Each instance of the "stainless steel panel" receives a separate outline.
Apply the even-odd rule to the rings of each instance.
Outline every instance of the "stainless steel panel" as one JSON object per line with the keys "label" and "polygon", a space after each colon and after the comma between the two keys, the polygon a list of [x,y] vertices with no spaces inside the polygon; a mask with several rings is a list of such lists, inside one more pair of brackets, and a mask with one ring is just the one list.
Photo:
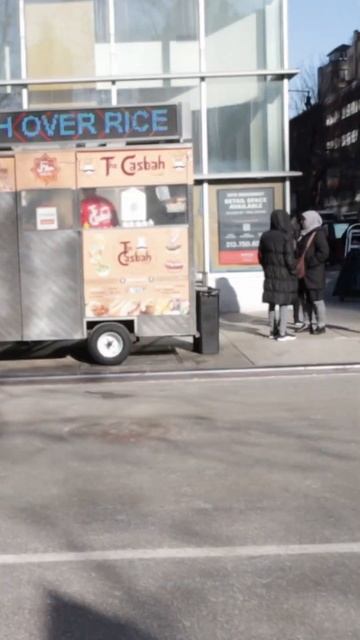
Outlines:
{"label": "stainless steel panel", "polygon": [[23,340],[32,340],[81,339],[84,335],[82,304],[82,294],[81,243],[80,232],[71,230],[61,231],[51,231],[25,232],[20,235],[20,261],[23,319]]}
{"label": "stainless steel panel", "polygon": [[139,316],[137,324],[137,336],[142,337],[175,336],[178,335],[188,336],[195,335],[196,327],[193,318],[190,316]]}
{"label": "stainless steel panel", "polygon": [[16,211],[16,193],[4,192],[0,194],[0,341],[16,341],[21,339],[21,315],[20,292],[19,265],[18,246],[17,220]]}
{"label": "stainless steel panel", "polygon": [[189,294],[190,308],[190,323],[193,330],[190,335],[194,335],[196,331],[196,299],[195,288],[196,280],[195,257],[195,241],[194,218],[194,200],[193,185],[188,186],[188,200],[189,204],[188,213],[188,228],[189,254],[189,288],[190,296]]}

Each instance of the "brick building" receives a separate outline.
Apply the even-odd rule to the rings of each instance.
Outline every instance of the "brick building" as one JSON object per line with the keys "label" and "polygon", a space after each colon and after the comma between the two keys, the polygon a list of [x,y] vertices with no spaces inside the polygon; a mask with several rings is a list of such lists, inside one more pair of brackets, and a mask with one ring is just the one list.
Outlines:
{"label": "brick building", "polygon": [[318,103],[308,110],[291,121],[291,138],[292,146],[291,169],[303,171],[303,178],[294,182],[294,198],[295,206],[301,209],[305,206],[315,206],[324,213],[339,218],[356,217],[360,212],[360,33],[355,30],[351,45],[342,44],[328,54],[328,63],[318,69]]}

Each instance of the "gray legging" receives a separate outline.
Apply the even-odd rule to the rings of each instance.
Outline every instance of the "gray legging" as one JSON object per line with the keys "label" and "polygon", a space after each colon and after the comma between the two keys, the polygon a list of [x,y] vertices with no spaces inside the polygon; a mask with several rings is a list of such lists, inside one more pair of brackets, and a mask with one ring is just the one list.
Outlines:
{"label": "gray legging", "polygon": [[277,318],[276,309],[276,304],[269,304],[269,320],[270,330],[272,334],[279,332],[280,336],[284,336],[286,334],[288,314],[288,305],[279,305],[280,312],[279,313],[279,319]]}
{"label": "gray legging", "polygon": [[313,301],[313,304],[318,328],[324,328],[326,324],[326,309],[324,300]]}
{"label": "gray legging", "polygon": [[304,302],[304,323],[308,326],[313,325],[313,314],[315,314],[316,319],[318,328],[324,328],[326,325],[326,308],[324,300],[317,300],[311,301],[308,296]]}

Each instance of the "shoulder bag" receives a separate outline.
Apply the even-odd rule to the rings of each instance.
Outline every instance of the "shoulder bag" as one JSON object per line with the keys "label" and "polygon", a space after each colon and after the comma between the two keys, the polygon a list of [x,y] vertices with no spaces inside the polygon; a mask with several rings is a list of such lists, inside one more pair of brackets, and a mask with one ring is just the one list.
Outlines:
{"label": "shoulder bag", "polygon": [[298,258],[296,266],[296,271],[297,277],[302,280],[305,276],[306,271],[305,266],[305,256],[313,241],[315,237],[316,233],[316,231],[314,231],[309,237],[306,244],[305,248],[301,256]]}

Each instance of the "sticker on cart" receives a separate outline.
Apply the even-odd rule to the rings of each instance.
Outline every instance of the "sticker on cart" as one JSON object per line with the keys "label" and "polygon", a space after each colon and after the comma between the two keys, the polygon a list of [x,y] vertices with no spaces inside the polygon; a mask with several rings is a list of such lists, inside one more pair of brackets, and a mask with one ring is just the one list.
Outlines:
{"label": "sticker on cart", "polygon": [[37,230],[58,230],[58,218],[57,211],[56,207],[52,207],[38,207],[36,210],[36,226]]}
{"label": "sticker on cart", "polygon": [[121,197],[121,219],[123,226],[133,226],[137,223],[145,223],[147,218],[147,206],[146,195],[144,191],[137,188],[132,187],[122,192]]}

